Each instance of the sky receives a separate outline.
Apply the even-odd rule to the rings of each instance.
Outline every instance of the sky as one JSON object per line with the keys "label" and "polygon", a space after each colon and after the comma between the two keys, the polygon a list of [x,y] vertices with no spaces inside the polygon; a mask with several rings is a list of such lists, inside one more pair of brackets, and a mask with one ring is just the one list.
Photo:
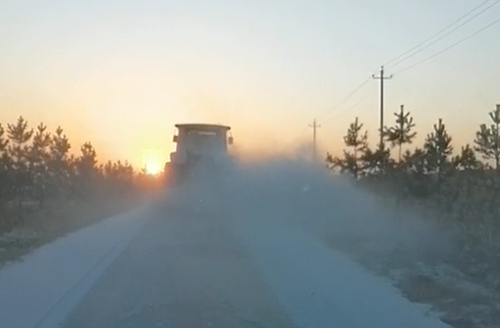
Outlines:
{"label": "sky", "polygon": [[[185,122],[221,123],[230,125],[238,149],[269,150],[290,147],[300,141],[311,142],[313,129],[307,127],[315,117],[321,126],[317,132],[321,149],[338,155],[342,149],[342,138],[350,122],[357,116],[369,132],[371,144],[376,143],[379,112],[379,81],[372,79],[339,106],[335,106],[373,74],[377,74],[380,67],[434,34],[484,1],[480,0],[393,0],[377,1],[371,0],[334,1],[330,0],[174,1],[128,0],[46,1],[2,0],[0,7],[0,123],[12,123],[22,114],[33,127],[43,121],[52,131],[60,124],[72,142],[75,152],[85,140],[94,143],[101,161],[123,159],[141,167],[145,156],[157,156],[163,161],[173,149],[174,123]],[[499,3],[450,35],[398,65],[386,65],[386,74],[395,74],[385,84],[385,112],[387,124],[392,124],[393,113],[403,104],[412,114],[417,125],[418,145],[441,117],[454,139],[455,148],[471,142],[480,123],[488,122],[488,114],[500,100],[498,85],[500,74],[500,23],[436,57],[403,72],[398,72],[460,40],[500,17]]]}

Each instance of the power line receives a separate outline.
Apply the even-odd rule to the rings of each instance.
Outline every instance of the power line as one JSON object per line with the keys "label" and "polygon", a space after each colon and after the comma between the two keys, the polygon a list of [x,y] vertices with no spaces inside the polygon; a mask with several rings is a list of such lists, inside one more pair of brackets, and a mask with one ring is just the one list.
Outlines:
{"label": "power line", "polygon": [[370,76],[359,85],[351,92],[345,97],[331,108],[323,113],[320,119],[323,119],[340,106],[348,100],[363,87],[370,81],[372,77]]}
{"label": "power line", "polygon": [[483,6],[491,0],[486,0],[453,22],[444,28],[440,30],[428,38],[418,44],[410,49],[391,60],[384,64],[384,66],[386,66],[390,64],[404,56],[432,39],[448,29],[478,9]]}
{"label": "power line", "polygon": [[[420,43],[386,63],[385,65],[393,64],[391,65],[393,66],[397,65],[414,56],[452,33],[477,17],[499,3],[500,3],[500,0],[496,1],[457,26],[447,33],[415,52],[405,57],[403,57],[428,42],[461,21],[474,12],[488,3],[491,0],[486,0],[447,26]],[[380,129],[381,147],[383,144],[383,115],[384,97],[383,80],[392,78],[392,75],[388,77],[384,77],[384,71],[382,66],[379,77],[372,75],[365,80],[345,97],[331,108],[322,114],[321,119],[325,118],[332,112],[347,101],[373,78],[380,79],[381,83],[380,108]],[[471,38],[490,27],[500,22],[500,19],[498,19],[478,30],[472,34],[460,40],[440,51],[396,73],[396,75],[425,62]],[[316,118],[311,125],[306,126],[294,140],[298,139],[302,135],[311,127],[313,127],[313,141],[315,146],[316,140],[316,128],[320,126],[316,124]],[[367,97],[365,97],[347,109],[349,110],[355,107]]]}
{"label": "power line", "polygon": [[393,64],[390,66],[394,66],[399,64],[414,56],[419,53],[428,48],[439,41],[443,39],[461,27],[465,25],[471,21],[475,18],[483,13],[492,7],[500,3],[500,0],[497,0],[492,4],[459,25],[447,33],[443,35],[439,38],[428,44],[424,47],[413,53],[397,61]]}
{"label": "power line", "polygon": [[[354,104],[344,110],[336,112],[338,114],[330,118],[332,118],[332,119],[337,117],[342,113],[346,111],[348,111],[356,107],[363,101],[367,98],[367,95],[364,96],[364,97],[359,100]],[[325,123],[325,121],[322,122]],[[327,120],[326,122],[328,122]]]}
{"label": "power line", "polygon": [[440,51],[413,64],[401,70],[394,74],[399,74],[414,67],[423,63],[449,50],[469,39],[489,28],[494,25],[500,22],[500,18],[496,20],[487,25],[466,37],[454,43]]}
{"label": "power line", "polygon": [[[500,2],[500,0],[498,0],[484,9],[456,27],[446,34],[414,53],[402,59],[401,58],[447,30],[459,22],[485,5],[492,0],[486,0],[463,15],[430,37],[386,63],[385,65],[398,61],[395,65],[400,63],[429,47],[463,26],[473,19]],[[400,73],[420,64],[448,50],[470,38],[500,21],[500,19],[492,23],[479,30],[474,33],[437,53],[422,60],[396,73]],[[375,78],[375,76],[370,76],[359,85],[344,98],[332,107],[323,113],[320,119],[324,119],[332,112],[343,104],[371,80],[371,78]],[[383,124],[383,79],[381,79],[381,124]],[[308,130],[310,126],[305,126],[303,130],[293,139],[294,141],[304,134]],[[348,109],[349,110],[353,108],[364,99],[363,99]]]}
{"label": "power line", "polygon": [[[320,121],[321,120],[325,118],[332,112],[348,100],[363,87],[373,78],[370,75],[369,77],[352,90],[348,95],[338,102],[331,108],[324,112],[323,113],[320,117]],[[307,126],[292,140],[295,141],[305,133],[309,128],[309,126]]]}
{"label": "power line", "polygon": [[[356,107],[368,97],[366,94],[365,96],[349,107],[343,109],[338,111],[337,113],[338,114],[331,117],[327,120],[323,120],[323,123],[328,122],[332,119],[336,118],[341,114],[345,112],[349,111]],[[301,132],[294,140],[295,140],[306,132],[311,126],[312,125],[309,125],[305,127]]]}
{"label": "power line", "polygon": [[300,136],[301,136],[308,130],[309,126],[306,126],[295,138],[294,140],[298,139]]}

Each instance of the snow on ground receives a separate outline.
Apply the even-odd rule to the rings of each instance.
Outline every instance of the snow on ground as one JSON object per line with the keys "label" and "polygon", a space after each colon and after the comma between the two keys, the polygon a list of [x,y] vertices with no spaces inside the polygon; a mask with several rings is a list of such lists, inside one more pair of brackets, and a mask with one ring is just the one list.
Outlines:
{"label": "snow on ground", "polygon": [[348,235],[368,235],[377,247],[383,248],[407,241],[403,248],[415,251],[415,246],[425,253],[425,247],[419,244],[425,230],[417,226],[393,228],[389,219],[368,199],[342,181],[325,180],[325,175],[296,163],[277,161],[236,170],[224,187],[201,183],[187,192],[184,198],[185,204],[198,204],[203,212],[221,208],[238,239],[247,247],[258,264],[270,288],[295,320],[298,327],[328,327],[332,326],[360,328],[377,327],[448,327],[434,314],[430,314],[430,307],[413,304],[401,295],[389,280],[375,277],[340,253],[335,251],[324,242],[318,232],[322,229],[337,229]]}
{"label": "snow on ground", "polygon": [[[449,328],[424,306],[410,303],[389,281],[372,275],[340,253],[328,246],[323,237],[334,231],[347,238],[362,237],[379,249],[398,246],[409,256],[428,253],[428,247],[433,253],[441,247],[425,227],[417,225],[396,225],[364,195],[340,181],[333,183],[317,171],[286,161],[278,161],[269,163],[248,165],[235,170],[224,186],[201,183],[176,194],[171,203],[171,216],[176,214],[175,208],[190,208],[203,217],[221,219],[234,234],[235,240],[246,247],[268,287],[298,327],[393,328]],[[23,263],[11,265],[0,272],[0,324],[15,327],[53,327],[84,297],[88,289],[99,279],[106,268],[143,226],[146,217],[137,211],[101,222],[43,247],[27,257]],[[183,258],[183,248],[171,250],[173,258]],[[188,272],[183,278],[195,279],[204,272]],[[193,225],[193,229],[217,229],[210,225]],[[217,238],[216,230],[212,235]]]}
{"label": "snow on ground", "polygon": [[0,326],[5,327],[28,328],[37,327],[53,327],[75,306],[110,263],[121,251],[144,224],[142,212],[147,208],[141,208],[131,212],[115,216],[58,239],[51,243],[45,245],[24,257],[21,262],[10,263],[0,271]]}
{"label": "snow on ground", "polygon": [[189,328],[196,327],[239,328],[294,328],[278,301],[262,280],[257,266],[249,254],[227,229],[224,216],[219,216],[216,210],[208,212],[202,207],[186,206],[176,207],[174,211],[160,204],[147,225],[115,260],[63,324],[64,328],[93,328],[162,327]]}
{"label": "snow on ground", "polygon": [[323,245],[309,235],[290,226],[264,224],[265,229],[257,228],[255,224],[248,224],[248,220],[240,220],[236,228],[239,236],[249,248],[261,267],[263,273],[276,295],[295,319],[299,327],[342,327],[363,328],[376,327],[439,328],[449,327],[434,316],[429,315],[426,307],[418,306],[403,298],[396,289],[391,286],[389,282],[371,275],[341,254]]}
{"label": "snow on ground", "polygon": [[[298,327],[338,327],[369,328],[373,327],[438,328],[450,327],[439,320],[436,315],[430,314],[429,307],[413,304],[402,296],[389,280],[374,276],[342,254],[332,249],[313,233],[314,229],[304,229],[309,221],[312,225],[323,209],[319,205],[328,205],[332,216],[356,212],[349,203],[359,200],[346,189],[337,193],[328,193],[329,199],[326,204],[321,202],[323,195],[316,194],[317,198],[310,198],[307,193],[316,193],[325,183],[314,174],[310,176],[305,175],[303,170],[287,172],[287,168],[294,165],[277,165],[276,170],[268,168],[254,171],[248,170],[238,178],[234,178],[221,198],[225,200],[228,206],[225,211],[234,218],[229,220],[237,237],[249,250],[259,265],[263,275],[276,296],[294,319]],[[205,198],[205,202],[216,202],[206,206],[216,206],[217,197]],[[308,198],[312,201],[314,206],[308,206],[300,200]],[[340,184],[341,189],[348,186]]]}

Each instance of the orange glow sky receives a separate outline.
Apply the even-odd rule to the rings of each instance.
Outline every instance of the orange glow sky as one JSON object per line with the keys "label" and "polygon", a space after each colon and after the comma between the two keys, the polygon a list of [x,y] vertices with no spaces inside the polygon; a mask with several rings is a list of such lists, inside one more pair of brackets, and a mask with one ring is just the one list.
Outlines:
{"label": "orange glow sky", "polygon": [[[137,166],[142,166],[145,152],[165,160],[172,149],[173,124],[180,122],[203,122],[231,124],[236,142],[240,148],[288,147],[297,135],[301,141],[311,139],[311,129],[298,136],[316,116],[319,120],[318,138],[324,150],[337,153],[342,149],[342,137],[349,123],[357,116],[365,123],[375,144],[378,121],[378,81],[370,81],[340,108],[327,112],[381,65],[425,39],[481,2],[468,0],[452,1],[423,0],[414,2],[389,0],[376,4],[371,0],[345,1],[220,1],[87,1],[83,2],[57,1],[12,1],[0,3],[0,110],[2,124],[13,122],[21,114],[34,126],[43,120],[53,131],[58,124],[66,130],[75,150],[88,139],[96,146],[101,161],[109,159],[127,159]],[[455,48],[425,63],[398,75],[386,83],[386,117],[390,118],[402,103],[415,115],[420,142],[439,117],[443,118],[455,140],[456,148],[473,140],[477,126],[488,119],[487,115],[500,101],[498,84],[500,80],[500,28],[498,24]],[[440,50],[491,22],[500,15],[500,4],[423,52],[396,67],[387,66],[388,75]]]}

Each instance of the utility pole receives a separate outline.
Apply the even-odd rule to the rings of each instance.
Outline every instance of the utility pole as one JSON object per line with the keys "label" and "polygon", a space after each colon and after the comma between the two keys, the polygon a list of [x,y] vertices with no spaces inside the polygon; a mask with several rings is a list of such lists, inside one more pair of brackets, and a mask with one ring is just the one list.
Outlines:
{"label": "utility pole", "polygon": [[383,150],[384,148],[384,130],[383,132],[384,126],[384,80],[393,78],[393,75],[387,76],[389,77],[384,76],[384,68],[382,65],[380,71],[380,76],[378,77],[374,75],[372,75],[373,80],[374,79],[379,79],[380,81],[380,149]]}
{"label": "utility pole", "polygon": [[316,119],[314,119],[312,124],[308,125],[313,128],[313,160],[316,161],[317,157],[317,150],[316,146],[317,142],[317,128],[321,127],[321,125],[318,125],[316,121]]}

